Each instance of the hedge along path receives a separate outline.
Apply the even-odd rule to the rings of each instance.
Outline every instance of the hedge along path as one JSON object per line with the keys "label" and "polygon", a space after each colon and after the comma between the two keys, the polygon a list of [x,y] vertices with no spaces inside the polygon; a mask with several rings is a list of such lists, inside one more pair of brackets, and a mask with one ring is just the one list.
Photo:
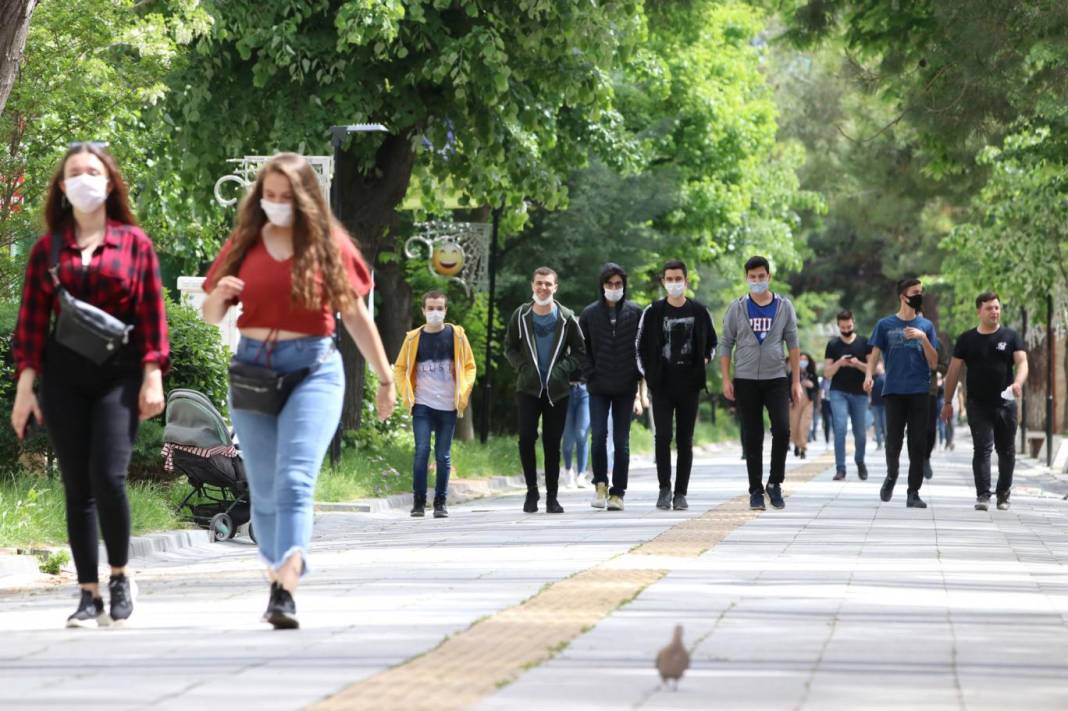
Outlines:
{"label": "hedge along path", "polygon": [[[450,711],[468,708],[525,672],[549,660],[580,635],[670,572],[666,569],[618,569],[601,564],[550,585],[523,602],[477,622],[422,655],[353,684],[329,698],[308,707],[311,711],[336,711],[362,708],[413,711]],[[748,510],[748,497],[735,497],[698,517],[677,524],[650,541],[632,550],[629,554],[691,557],[700,555],[738,527],[761,514]],[[825,462],[816,460],[786,474],[788,485],[802,484],[827,468],[828,458]]]}

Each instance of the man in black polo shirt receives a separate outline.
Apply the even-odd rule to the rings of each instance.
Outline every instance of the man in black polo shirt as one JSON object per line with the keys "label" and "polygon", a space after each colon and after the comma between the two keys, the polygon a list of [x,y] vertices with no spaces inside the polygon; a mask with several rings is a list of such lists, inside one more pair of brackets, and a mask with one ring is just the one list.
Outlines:
{"label": "man in black polo shirt", "polygon": [[859,479],[866,480],[868,475],[865,463],[865,450],[869,397],[863,388],[868,354],[872,351],[866,338],[856,333],[854,317],[851,311],[843,310],[836,317],[841,336],[830,341],[825,351],[824,377],[831,377],[829,396],[834,434],[836,474],[833,479],[841,480],[846,478],[846,439],[848,424],[852,422],[855,449],[854,458]]}
{"label": "man in black polo shirt", "polygon": [[988,510],[990,497],[990,461],[992,448],[996,448],[998,455],[997,509],[1008,510],[1015,459],[1015,438],[1017,423],[1016,400],[1021,397],[1022,387],[1028,376],[1028,366],[1024,344],[1016,332],[1000,325],[1001,307],[998,295],[987,291],[976,298],[979,326],[965,332],[957,340],[945,382],[945,403],[941,413],[943,420],[949,420],[954,412],[952,404],[962,365],[967,365],[967,405],[968,421],[973,437],[973,473],[977,493],[976,510]]}

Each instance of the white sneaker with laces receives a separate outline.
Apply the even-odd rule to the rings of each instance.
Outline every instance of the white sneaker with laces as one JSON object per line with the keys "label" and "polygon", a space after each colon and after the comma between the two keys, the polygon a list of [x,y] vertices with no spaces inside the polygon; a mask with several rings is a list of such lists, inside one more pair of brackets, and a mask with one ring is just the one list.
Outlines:
{"label": "white sneaker with laces", "polygon": [[598,508],[604,509],[607,505],[608,488],[606,483],[597,483],[593,499],[591,502],[591,507]]}

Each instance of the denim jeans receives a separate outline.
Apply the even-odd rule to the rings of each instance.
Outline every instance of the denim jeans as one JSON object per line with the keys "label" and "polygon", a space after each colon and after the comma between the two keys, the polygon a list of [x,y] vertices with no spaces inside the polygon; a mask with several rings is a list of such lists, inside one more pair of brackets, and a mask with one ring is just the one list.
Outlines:
{"label": "denim jeans", "polygon": [[587,467],[587,443],[590,431],[589,393],[585,384],[577,383],[571,385],[570,395],[568,400],[562,452],[565,469],[571,469],[572,453],[575,454],[576,473],[580,475],[584,473]]}
{"label": "denim jeans", "polygon": [[836,471],[842,471],[846,468],[845,455],[846,437],[848,421],[852,421],[855,448],[854,461],[858,464],[864,464],[868,401],[867,394],[854,394],[832,389],[830,393],[830,401],[834,434],[835,461]]}
{"label": "denim jeans", "polygon": [[413,467],[413,493],[417,500],[424,500],[427,492],[428,464],[430,449],[431,432],[434,436],[434,448],[436,467],[435,498],[446,499],[451,466],[451,448],[457,420],[457,414],[455,410],[446,411],[434,409],[422,404],[416,404],[412,410],[412,424],[415,441],[415,447]]}
{"label": "denim jeans", "polygon": [[[628,483],[629,465],[629,442],[631,419],[630,415],[634,400],[635,390],[621,395],[612,396],[595,394],[590,396],[590,409],[593,435],[592,439],[593,483],[608,483],[608,467],[612,465],[612,485],[609,491],[610,495],[624,497]],[[609,456],[613,457],[610,463]]]}
{"label": "denim jeans", "polygon": [[241,362],[269,367],[284,373],[319,364],[318,368],[295,388],[281,412],[276,416],[231,408],[231,416],[246,467],[251,496],[252,520],[261,556],[275,570],[295,552],[301,553],[306,565],[308,548],[312,532],[314,488],[323,460],[340,420],[345,383],[341,357],[330,337],[306,337],[274,343],[269,356],[263,342],[241,337],[235,357]]}
{"label": "denim jeans", "polygon": [[877,444],[883,446],[886,433],[886,422],[885,407],[882,405],[873,405],[871,407],[875,435]]}

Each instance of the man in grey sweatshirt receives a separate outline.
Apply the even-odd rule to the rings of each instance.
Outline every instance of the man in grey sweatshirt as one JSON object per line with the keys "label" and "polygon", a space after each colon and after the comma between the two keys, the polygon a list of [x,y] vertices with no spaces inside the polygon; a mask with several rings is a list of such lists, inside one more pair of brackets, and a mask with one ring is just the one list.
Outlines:
{"label": "man in grey sweatshirt", "polygon": [[[754,256],[745,263],[745,270],[749,293],[730,303],[725,314],[720,342],[720,362],[725,398],[736,402],[740,415],[748,475],[751,510],[763,510],[765,489],[762,483],[762,451],[764,436],[763,411],[767,410],[771,421],[772,443],[770,474],[766,491],[773,507],[780,509],[786,506],[780,489],[785,475],[785,462],[790,443],[789,412],[791,395],[797,402],[804,396],[800,382],[800,356],[795,309],[787,298],[769,291],[770,266],[766,257]],[[784,362],[784,344],[789,355],[789,370]],[[732,354],[734,362],[734,380],[730,376]]]}

